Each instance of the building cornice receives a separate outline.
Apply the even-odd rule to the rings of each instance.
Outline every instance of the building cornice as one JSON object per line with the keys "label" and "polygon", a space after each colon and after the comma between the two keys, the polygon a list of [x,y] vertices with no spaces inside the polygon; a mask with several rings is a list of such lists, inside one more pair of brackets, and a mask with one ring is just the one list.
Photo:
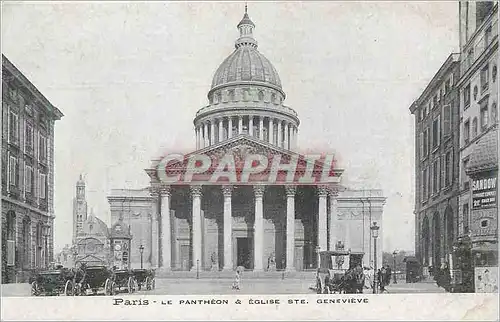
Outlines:
{"label": "building cornice", "polygon": [[[413,114],[416,109],[423,104],[423,102],[427,100],[432,94],[432,93],[439,83],[443,81],[443,77],[451,71],[455,64],[459,62],[460,57],[460,53],[451,53],[445,61],[441,66],[438,71],[433,77],[420,96],[413,102],[409,108],[412,113]],[[453,87],[453,84],[450,85]]]}
{"label": "building cornice", "polygon": [[40,101],[45,108],[53,117],[53,119],[57,120],[61,119],[64,115],[61,111],[50,102],[27,78],[6,56],[2,54],[2,67],[7,69],[15,78],[23,84],[38,101]]}
{"label": "building cornice", "polygon": [[6,196],[2,196],[2,201],[6,201],[16,205],[17,206],[24,208],[25,208],[38,214],[44,216],[51,218],[55,218],[55,215],[51,215],[49,212],[43,211],[27,204],[11,198]]}

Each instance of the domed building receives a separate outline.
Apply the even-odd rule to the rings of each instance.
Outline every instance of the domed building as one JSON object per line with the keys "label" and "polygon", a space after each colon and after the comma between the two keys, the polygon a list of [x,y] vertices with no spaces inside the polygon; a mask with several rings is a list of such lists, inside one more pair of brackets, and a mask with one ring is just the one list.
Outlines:
{"label": "domed building", "polygon": [[[133,267],[137,267],[142,255],[146,267],[159,267],[161,271],[182,270],[218,270],[231,271],[239,265],[249,270],[260,271],[285,269],[289,271],[313,269],[318,265],[318,251],[336,249],[340,246],[351,252],[350,265],[373,265],[373,244],[369,228],[375,220],[383,231],[382,215],[385,198],[380,190],[351,190],[341,186],[342,169],[333,169],[333,180],[327,185],[286,186],[282,185],[246,185],[212,184],[198,185],[166,184],[159,179],[157,170],[160,160],[154,160],[146,171],[150,178],[150,186],[140,190],[113,190],[109,198],[112,222],[121,215],[130,225],[133,236],[130,257]],[[255,27],[245,7],[245,12],[237,27],[239,35],[234,45],[234,49],[216,70],[207,96],[209,104],[199,109],[194,118],[196,149],[192,154],[205,155],[212,159],[229,154],[240,156],[255,154],[278,156],[282,159],[301,157],[297,152],[297,139],[300,122],[298,115],[294,109],[285,105],[286,96],[277,69],[260,51],[253,34]],[[382,238],[378,238],[377,250],[379,268],[382,260]]]}

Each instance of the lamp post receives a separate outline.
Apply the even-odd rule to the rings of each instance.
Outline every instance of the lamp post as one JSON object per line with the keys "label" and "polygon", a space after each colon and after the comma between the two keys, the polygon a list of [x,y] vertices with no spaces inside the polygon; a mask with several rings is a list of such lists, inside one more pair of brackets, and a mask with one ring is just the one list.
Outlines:
{"label": "lamp post", "polygon": [[373,222],[373,224],[370,228],[374,242],[374,280],[373,293],[376,294],[377,292],[377,284],[378,280],[377,271],[377,252],[376,241],[378,237],[379,233],[379,227],[376,222]]}
{"label": "lamp post", "polygon": [[397,250],[394,250],[393,255],[394,268],[393,281],[394,284],[397,284],[397,275],[396,277],[397,273],[396,262],[396,257],[398,253]]}
{"label": "lamp post", "polygon": [[140,253],[140,257],[141,269],[143,269],[143,258],[144,246],[141,244],[139,248]]}

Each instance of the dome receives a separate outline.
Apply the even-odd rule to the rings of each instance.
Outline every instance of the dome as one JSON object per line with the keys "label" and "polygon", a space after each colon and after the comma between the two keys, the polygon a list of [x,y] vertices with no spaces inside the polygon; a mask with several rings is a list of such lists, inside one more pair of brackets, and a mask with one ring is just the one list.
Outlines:
{"label": "dome", "polygon": [[241,46],[234,51],[231,55],[227,57],[217,70],[213,78],[212,84],[212,88],[228,83],[244,81],[251,81],[268,83],[281,88],[281,82],[278,74],[275,68],[270,61],[255,48],[250,46]]}

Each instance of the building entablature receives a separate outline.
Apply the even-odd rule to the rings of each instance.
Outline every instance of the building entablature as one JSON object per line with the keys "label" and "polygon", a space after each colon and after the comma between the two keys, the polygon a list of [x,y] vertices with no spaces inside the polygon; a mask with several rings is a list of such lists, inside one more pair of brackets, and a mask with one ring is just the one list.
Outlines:
{"label": "building entablature", "polygon": [[210,104],[217,104],[227,102],[231,100],[248,100],[270,102],[276,101],[277,102],[285,101],[286,95],[282,88],[273,84],[266,82],[252,80],[250,81],[239,80],[218,85],[209,90],[207,96],[209,100]]}
{"label": "building entablature", "polygon": [[227,103],[216,105],[210,105],[200,110],[201,113],[197,114],[193,124],[197,127],[204,123],[217,122],[222,119],[226,119],[230,117],[236,118],[241,117],[252,117],[259,118],[259,117],[278,120],[289,124],[298,127],[300,123],[294,110],[286,106],[268,103],[266,104],[250,102],[241,102],[237,103]]}

